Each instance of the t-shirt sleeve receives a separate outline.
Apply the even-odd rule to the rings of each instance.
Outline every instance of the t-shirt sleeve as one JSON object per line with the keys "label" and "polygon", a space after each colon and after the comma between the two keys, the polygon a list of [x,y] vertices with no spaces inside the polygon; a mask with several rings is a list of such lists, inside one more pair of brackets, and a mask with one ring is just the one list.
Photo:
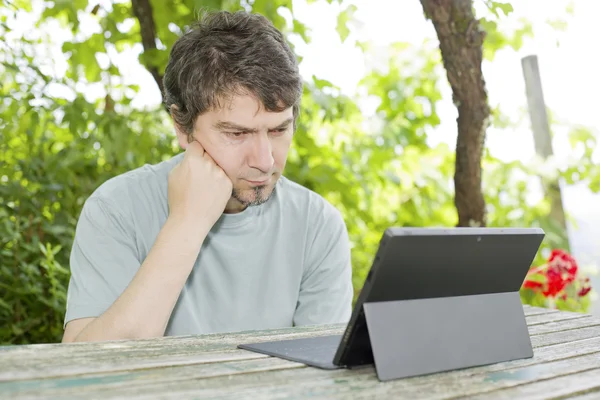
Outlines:
{"label": "t-shirt sleeve", "polygon": [[139,268],[140,263],[135,242],[135,232],[131,223],[116,206],[111,205],[105,200],[99,197],[90,197],[85,203],[79,218],[70,257],[70,265],[71,275],[68,288],[65,320],[64,325],[75,319],[90,317],[98,317],[109,308],[125,289]]}
{"label": "t-shirt sleeve", "polygon": [[297,306],[294,316],[294,326],[341,323],[347,323],[351,315],[353,294],[352,277],[351,254],[348,233],[345,223],[339,211],[328,203],[321,215],[316,220],[311,230],[316,233],[310,237],[306,258],[305,272],[301,284]]}

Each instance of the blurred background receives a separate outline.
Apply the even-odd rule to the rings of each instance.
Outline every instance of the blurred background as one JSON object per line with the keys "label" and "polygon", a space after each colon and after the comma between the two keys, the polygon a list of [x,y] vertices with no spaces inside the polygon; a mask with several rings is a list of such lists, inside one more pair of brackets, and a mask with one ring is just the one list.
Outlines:
{"label": "blurred background", "polygon": [[[69,276],[69,254],[77,219],[84,201],[104,180],[147,163],[156,163],[179,152],[170,118],[161,105],[161,79],[172,44],[205,9],[245,9],[266,15],[287,37],[299,58],[305,88],[299,125],[286,169],[287,177],[323,195],[343,212],[352,242],[355,293],[360,291],[383,231],[390,226],[464,226],[455,206],[455,158],[458,136],[457,119],[459,114],[431,15],[424,13],[424,7],[436,3],[428,0],[53,0],[0,0],[0,309],[0,344],[60,342]],[[531,284],[520,289],[523,303],[600,314],[596,290],[600,283],[595,267],[600,261],[600,163],[597,147],[599,128],[600,58],[596,51],[600,28],[594,17],[600,14],[600,3],[594,0],[497,1],[471,0],[476,32],[486,33],[482,45],[472,45],[483,52],[482,70],[490,113],[480,163],[481,184],[467,176],[483,194],[483,201],[467,224],[506,227],[542,227],[548,234],[532,266]],[[578,267],[576,277],[562,277],[557,288],[551,251],[563,250],[562,260]],[[463,204],[474,204],[478,190],[460,194]],[[538,91],[526,91],[526,82],[533,82],[539,77]],[[542,122],[532,125],[531,116]]]}

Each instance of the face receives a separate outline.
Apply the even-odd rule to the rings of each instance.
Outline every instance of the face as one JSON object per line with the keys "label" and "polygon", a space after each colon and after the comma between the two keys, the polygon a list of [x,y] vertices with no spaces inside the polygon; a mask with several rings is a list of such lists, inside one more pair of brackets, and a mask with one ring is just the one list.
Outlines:
{"label": "face", "polygon": [[[254,96],[235,96],[231,102],[220,109],[204,113],[197,118],[194,128],[193,137],[226,173],[233,183],[232,197],[226,206],[226,212],[238,212],[249,206],[262,204],[270,198],[277,182],[284,169],[293,134],[293,111],[291,107],[281,112],[267,112]],[[190,139],[185,133],[178,132],[179,144],[185,149]]]}

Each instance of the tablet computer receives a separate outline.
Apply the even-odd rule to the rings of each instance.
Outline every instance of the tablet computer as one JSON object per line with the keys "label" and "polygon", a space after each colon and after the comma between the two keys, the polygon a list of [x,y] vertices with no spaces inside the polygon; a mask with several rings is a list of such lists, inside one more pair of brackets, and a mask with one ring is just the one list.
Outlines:
{"label": "tablet computer", "polygon": [[[343,334],[257,343],[241,344],[240,348],[289,360],[324,369],[352,368],[375,362],[365,314],[365,304],[426,299],[453,298],[465,298],[469,296],[511,293],[517,296],[545,235],[541,228],[408,228],[392,227],[384,232],[370,270],[354,307],[353,312]],[[514,307],[504,311],[513,314],[510,318],[526,330],[524,315],[520,307],[514,315]]]}

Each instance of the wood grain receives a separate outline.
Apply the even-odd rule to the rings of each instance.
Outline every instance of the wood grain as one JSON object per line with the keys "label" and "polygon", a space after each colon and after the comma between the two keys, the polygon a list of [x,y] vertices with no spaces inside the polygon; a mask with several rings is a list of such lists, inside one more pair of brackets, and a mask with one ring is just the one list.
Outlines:
{"label": "wood grain", "polygon": [[568,341],[572,341],[598,337],[600,336],[600,326],[592,326],[578,329],[563,331],[540,334],[540,335],[531,336],[531,340],[533,347],[539,347],[568,342]]}
{"label": "wood grain", "polygon": [[533,326],[550,322],[556,322],[566,320],[584,318],[591,316],[588,314],[577,313],[571,312],[547,312],[549,313],[538,314],[526,316],[526,319],[528,326]]}
{"label": "wood grain", "polygon": [[[297,396],[324,397],[340,396],[346,398],[420,398],[435,399],[460,398],[466,395],[508,388],[526,383],[552,379],[565,375],[573,376],[576,372],[585,372],[600,367],[600,357],[596,353],[591,355],[494,373],[485,373],[470,375],[468,371],[455,371],[451,373],[420,377],[382,383],[377,380],[370,368],[357,371],[336,371],[323,374],[308,368],[294,371],[288,370],[275,371],[268,374],[251,374],[239,376],[236,380],[235,394],[241,398],[252,397],[264,399],[279,398],[281,393],[293,393]],[[194,382],[183,382],[176,387],[168,387],[168,393],[174,396],[194,394],[203,398],[218,398],[223,391],[223,386],[228,379],[224,377]],[[135,388],[128,387],[121,394],[133,396],[148,394],[149,386]],[[541,384],[535,392],[554,396],[554,391],[547,391]],[[598,381],[588,387],[600,385]],[[584,381],[589,384],[589,380]]]}
{"label": "wood grain", "polygon": [[[379,386],[372,367],[357,371],[324,371],[273,358],[250,360],[209,365],[199,365],[179,367],[169,367],[125,373],[103,374],[48,380],[14,382],[6,385],[0,384],[0,393],[24,396],[42,392],[53,397],[69,396],[78,394],[97,395],[104,393],[132,396],[151,394],[159,391],[174,392],[177,396],[186,394],[179,391],[186,389],[189,382],[176,383],[180,381],[193,380],[194,387],[209,390],[218,390],[207,383],[196,380],[209,377],[230,380],[234,376],[242,373],[247,374],[270,370],[296,368],[293,379],[285,375],[277,375],[272,372],[265,374],[265,379],[271,379],[273,385],[281,389],[292,390],[292,387],[284,387],[288,378],[297,385],[311,387],[316,382],[321,385],[323,379],[348,380],[354,381],[361,376],[369,382],[374,379],[373,385]],[[561,361],[591,355],[595,359],[600,359],[600,337],[591,339],[566,343],[536,349],[534,358],[503,363],[409,379],[419,387],[440,384],[448,380],[453,381],[476,375],[483,375],[527,368],[533,366],[554,361]],[[241,378],[236,376],[236,391],[248,384],[247,380],[262,382],[259,378]],[[211,398],[216,394],[209,391]],[[250,385],[250,390],[254,390],[254,386]],[[402,381],[391,382],[397,384]],[[370,394],[372,388],[368,386]]]}
{"label": "wood grain", "polygon": [[531,336],[552,332],[559,332],[583,328],[600,326],[600,319],[589,316],[573,319],[567,319],[560,321],[556,321],[533,325],[528,327]]}
{"label": "wood grain", "polygon": [[21,396],[34,395],[42,392],[47,396],[57,397],[92,392],[99,394],[109,389],[115,389],[133,386],[155,385],[162,382],[167,383],[175,383],[179,381],[225,376],[230,377],[240,374],[252,372],[271,371],[280,369],[301,368],[305,365],[290,362],[276,358],[266,357],[261,358],[235,361],[227,361],[211,364],[202,364],[145,369],[132,372],[124,372],[88,375],[84,376],[78,375],[53,379],[27,380],[0,383],[0,393],[3,398],[12,398],[18,395]]}
{"label": "wood grain", "polygon": [[475,396],[469,397],[469,399],[477,400],[498,399],[507,399],[524,398],[529,400],[546,399],[572,399],[574,395],[588,395],[595,399],[600,398],[600,369],[597,368],[575,374],[576,373],[525,385],[516,386],[508,390],[482,394]]}
{"label": "wood grain", "polygon": [[557,400],[567,399],[572,400],[598,400],[600,397],[600,393],[598,390],[594,389],[592,390],[586,390],[583,394],[579,394],[559,397],[554,400]]}
{"label": "wood grain", "polygon": [[592,316],[524,306],[534,351],[533,358],[380,383],[372,366],[351,370],[327,371],[235,348],[241,343],[341,334],[345,326],[339,325],[213,335],[174,337],[155,339],[73,344],[52,344],[11,347],[0,350],[0,398],[22,399],[29,398],[181,398],[192,397],[218,399],[260,398],[273,399],[296,397],[357,399],[362,398],[424,398],[443,399],[476,396],[483,398],[546,398],[573,395],[585,400],[600,392],[600,320]]}
{"label": "wood grain", "polygon": [[[253,341],[263,341],[336,334],[342,334],[344,326],[339,324],[321,327],[313,326],[292,329],[288,328],[263,332],[241,332],[224,335],[218,334],[195,336],[168,337],[156,339],[147,339],[135,341],[117,341],[105,342],[16,346],[1,353],[3,361],[0,365],[0,381],[20,379],[34,379],[84,374],[150,368],[164,366],[185,365],[262,357],[255,353],[227,352],[235,349],[238,344]],[[523,307],[527,319],[531,314],[535,316],[557,314],[556,310]],[[538,326],[533,332],[542,331]],[[216,351],[220,354],[210,355]]]}
{"label": "wood grain", "polygon": [[[34,394],[42,391],[47,395],[59,397],[79,393],[92,393],[112,392],[127,387],[132,388],[137,385],[145,386],[153,384],[161,386],[161,382],[172,382],[191,379],[198,379],[222,375],[230,377],[239,373],[249,373],[284,368],[300,368],[300,364],[290,363],[274,358],[228,363],[224,369],[221,365],[204,365],[177,367],[170,367],[132,372],[83,376],[49,380],[29,381],[21,381],[10,383],[0,384],[0,392],[5,397],[9,398],[16,395]],[[519,360],[508,363],[490,365],[457,372],[433,375],[431,384],[435,384],[437,376],[453,374],[455,379],[459,379],[463,375],[470,375],[496,372],[579,356],[593,354],[600,349],[600,338],[577,342],[572,342],[557,346],[551,346],[537,350],[534,359]],[[375,373],[369,368],[370,374]]]}
{"label": "wood grain", "polygon": [[524,305],[523,309],[524,309],[525,316],[543,315],[548,314],[559,314],[562,312],[561,311],[554,309],[535,307]]}
{"label": "wood grain", "polygon": [[140,385],[127,385],[111,390],[100,389],[83,392],[81,386],[69,393],[62,392],[61,395],[93,396],[138,398],[151,397],[159,392],[169,398],[180,398],[190,396],[215,399],[224,398],[251,398],[272,399],[281,398],[285,394],[297,396],[332,398],[336,396],[347,398],[411,398],[446,399],[493,392],[495,396],[504,396],[500,390],[509,389],[509,398],[516,398],[519,392],[531,393],[526,384],[541,381],[546,385],[539,385],[534,392],[546,398],[556,394],[553,385],[551,390],[546,390],[548,381],[557,380],[562,377],[571,378],[577,373],[594,373],[567,388],[562,387],[563,394],[576,393],[582,390],[589,390],[600,384],[600,380],[593,381],[600,372],[600,357],[595,353],[589,355],[536,365],[495,372],[472,374],[466,370],[381,383],[377,380],[371,368],[356,370],[322,371],[312,368],[287,369],[258,373],[238,374],[233,381],[231,376],[220,376],[209,379],[189,380],[180,382],[152,383]]}
{"label": "wood grain", "polygon": [[260,333],[246,333],[189,337],[169,340],[159,339],[155,341],[145,340],[147,346],[121,341],[99,343],[42,345],[23,346],[1,354],[0,373],[0,382],[22,379],[35,379],[103,372],[120,371],[166,366],[195,364],[264,357],[256,353],[237,350],[237,345],[245,342],[320,336],[332,334],[340,334],[344,331],[339,326],[332,328],[325,327],[320,330],[316,327],[301,328],[296,331],[287,329]]}

